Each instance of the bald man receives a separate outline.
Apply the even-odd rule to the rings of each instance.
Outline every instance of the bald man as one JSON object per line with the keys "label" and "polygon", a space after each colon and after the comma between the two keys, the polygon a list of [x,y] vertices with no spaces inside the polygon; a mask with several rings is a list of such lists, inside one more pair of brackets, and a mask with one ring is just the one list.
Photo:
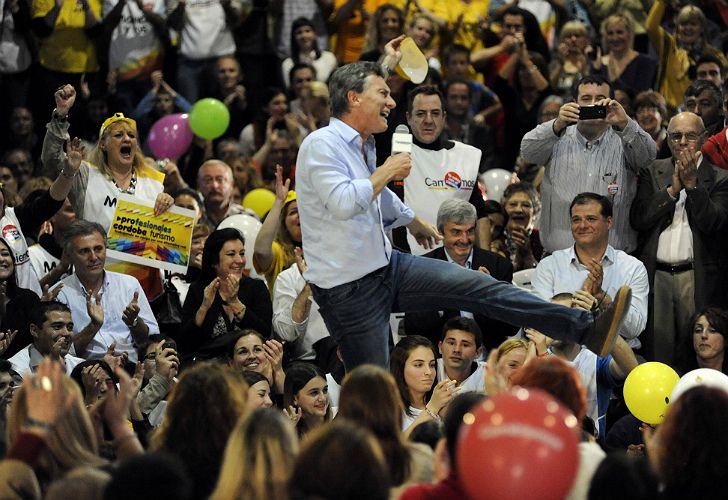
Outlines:
{"label": "bald man", "polygon": [[707,137],[702,119],[694,113],[684,112],[673,117],[668,126],[668,139],[672,157],[656,161],[641,169],[638,192],[631,209],[631,224],[640,234],[640,247],[637,254],[647,269],[650,283],[649,320],[643,343],[647,359],[672,364],[675,360],[676,353],[691,331],[690,319],[695,312],[714,304],[725,304],[728,260],[725,253],[728,224],[728,172],[717,168],[701,155],[700,150]]}
{"label": "bald man", "polygon": [[213,159],[205,162],[198,171],[197,186],[204,199],[205,212],[201,222],[207,225],[214,231],[221,221],[230,216],[248,212],[240,205],[231,203],[233,188],[233,175],[231,167],[222,161]]}

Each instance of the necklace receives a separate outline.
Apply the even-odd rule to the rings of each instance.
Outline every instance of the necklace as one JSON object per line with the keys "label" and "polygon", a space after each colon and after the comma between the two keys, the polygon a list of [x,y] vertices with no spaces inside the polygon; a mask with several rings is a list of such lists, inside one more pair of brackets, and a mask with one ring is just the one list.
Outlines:
{"label": "necklace", "polygon": [[[120,192],[125,194],[134,195],[137,181],[135,172],[133,168],[132,168],[131,172],[126,175],[131,175],[131,179],[130,179],[128,187],[126,189],[122,189],[119,185],[116,180],[112,174],[112,180],[114,184]],[[127,177],[125,174],[124,179]]]}

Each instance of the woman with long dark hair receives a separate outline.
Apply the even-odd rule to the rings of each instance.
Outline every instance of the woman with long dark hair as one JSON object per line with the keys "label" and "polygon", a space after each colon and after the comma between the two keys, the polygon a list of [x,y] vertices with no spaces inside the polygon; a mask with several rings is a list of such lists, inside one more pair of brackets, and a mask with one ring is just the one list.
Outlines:
{"label": "woman with long dark hair", "polygon": [[317,35],[314,24],[311,20],[304,17],[299,17],[292,22],[290,36],[291,57],[286,58],[282,63],[281,67],[284,82],[286,87],[290,87],[289,72],[294,65],[302,62],[310,64],[316,69],[316,80],[325,83],[327,82],[329,77],[338,65],[335,55],[329,51],[321,50],[318,46]]}
{"label": "woman with long dark hair", "polygon": [[180,350],[183,356],[189,359],[193,356],[203,358],[224,357],[232,332],[242,328],[252,328],[267,336],[271,333],[272,308],[269,294],[265,286],[261,281],[252,279],[243,275],[245,260],[245,239],[237,229],[227,228],[214,231],[208,238],[204,245],[200,278],[190,286],[183,308],[182,330],[178,339]]}

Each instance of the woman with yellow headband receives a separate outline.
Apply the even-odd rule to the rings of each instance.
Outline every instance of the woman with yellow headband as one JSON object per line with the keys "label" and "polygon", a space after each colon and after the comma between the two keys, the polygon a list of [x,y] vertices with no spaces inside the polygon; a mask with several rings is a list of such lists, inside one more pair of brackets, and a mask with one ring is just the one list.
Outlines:
{"label": "woman with yellow headband", "polygon": [[[174,202],[173,198],[163,191],[164,174],[146,164],[138,143],[136,122],[120,113],[116,113],[102,124],[97,145],[89,152],[78,173],[74,177],[69,199],[78,218],[99,223],[108,231],[114,216],[118,196],[123,193],[154,201],[155,214],[159,215],[170,208]],[[72,85],[65,85],[55,92],[56,108],[47,129],[42,158],[45,168],[51,171],[59,171],[63,160],[63,144],[68,138],[68,114],[75,102],[76,92]],[[134,275],[141,283],[148,297],[153,298],[162,290],[158,270],[149,268],[124,264],[122,272]]]}

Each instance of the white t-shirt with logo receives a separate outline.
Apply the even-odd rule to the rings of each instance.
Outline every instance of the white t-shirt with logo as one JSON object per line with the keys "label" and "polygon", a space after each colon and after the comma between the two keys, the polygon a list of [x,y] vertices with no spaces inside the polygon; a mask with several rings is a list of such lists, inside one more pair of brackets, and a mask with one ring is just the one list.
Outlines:
{"label": "white t-shirt with logo", "polygon": [[8,207],[0,221],[0,234],[10,248],[14,256],[17,285],[21,288],[32,290],[40,297],[42,292],[39,282],[35,275],[31,266],[27,243],[20,226],[20,222],[14,212],[14,208]]}
{"label": "white t-shirt with logo", "polygon": [[[453,140],[454,145],[451,149],[429,150],[413,144],[411,153],[412,167],[410,174],[404,181],[404,203],[409,207],[422,219],[435,225],[438,209],[443,202],[452,199],[458,199],[469,201],[473,189],[477,189],[478,173],[482,150]],[[407,236],[412,255],[421,255],[430,251],[418,244],[413,236],[408,231]]]}

